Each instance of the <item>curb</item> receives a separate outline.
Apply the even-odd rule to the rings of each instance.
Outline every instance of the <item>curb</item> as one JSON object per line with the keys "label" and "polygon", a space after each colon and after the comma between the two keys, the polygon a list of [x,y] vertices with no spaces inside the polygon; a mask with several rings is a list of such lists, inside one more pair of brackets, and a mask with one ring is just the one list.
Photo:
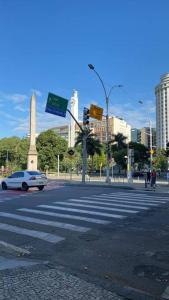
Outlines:
{"label": "curb", "polygon": [[131,190],[135,190],[135,188],[128,186],[123,186],[121,185],[117,186],[102,184],[103,185],[99,184],[92,184],[84,183],[86,184],[78,183],[69,183],[65,182],[64,185],[67,186],[75,186],[77,185],[81,187],[93,187],[106,188],[104,187],[108,188],[123,189]]}

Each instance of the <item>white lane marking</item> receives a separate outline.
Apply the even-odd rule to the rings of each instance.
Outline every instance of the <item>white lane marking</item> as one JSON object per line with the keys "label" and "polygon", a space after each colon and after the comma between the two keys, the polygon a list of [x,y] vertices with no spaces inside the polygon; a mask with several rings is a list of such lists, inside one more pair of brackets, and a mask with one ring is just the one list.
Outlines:
{"label": "white lane marking", "polygon": [[161,200],[159,199],[155,199],[152,197],[149,198],[145,197],[141,197],[141,198],[136,196],[130,197],[132,196],[122,195],[113,195],[110,197],[116,197],[126,199],[132,199],[140,201],[145,200],[143,201],[147,201],[147,203],[150,202],[157,203],[155,202],[160,203],[165,203],[169,200],[164,201],[166,200],[163,198]]}
{"label": "white lane marking", "polygon": [[[136,198],[130,197],[126,197],[128,196],[124,197],[124,196],[113,195],[111,196],[92,196],[93,200],[94,198],[97,199],[95,198],[102,199],[100,198],[109,199],[123,199],[124,201],[127,200],[134,201],[132,200],[139,202],[144,202],[149,204],[150,203],[158,204],[159,203],[166,203],[165,201],[155,200],[146,199],[144,200]],[[87,199],[92,197],[80,197],[86,199]]]}
{"label": "white lane marking", "polygon": [[[152,195],[143,194],[133,193],[132,194],[128,193],[117,192],[118,195],[135,196],[133,197],[137,196],[136,197],[145,198],[149,198],[149,199],[151,198],[160,199],[158,200],[163,199],[164,201],[164,197],[160,196]],[[115,193],[110,193],[113,194]]]}
{"label": "white lane marking", "polygon": [[83,200],[89,200],[87,199],[91,200],[89,199],[94,200],[96,200],[100,202],[100,201],[111,202],[109,203],[115,202],[122,203],[137,204],[143,206],[141,205],[146,206],[154,206],[156,207],[160,205],[157,202],[156,204],[152,203],[148,203],[144,201],[138,201],[128,200],[130,201],[126,200],[120,200],[124,198],[122,198],[118,199],[120,198],[103,198],[91,197],[87,197]]}
{"label": "white lane marking", "polygon": [[56,206],[44,205],[40,205],[37,207],[48,208],[57,210],[61,210],[75,212],[86,214],[96,215],[109,217],[113,218],[117,218],[122,219],[126,217],[126,216],[121,215],[113,214],[98,212],[87,210],[83,210],[72,208],[63,207],[55,205]]}
{"label": "white lane marking", "polygon": [[8,231],[23,235],[25,235],[36,238],[41,239],[48,242],[55,243],[59,242],[64,240],[64,238],[56,235],[50,234],[46,232],[31,230],[20,227],[15,226],[3,223],[0,223],[0,230]]}
{"label": "white lane marking", "polygon": [[31,252],[25,249],[14,245],[9,243],[3,242],[5,241],[0,241],[0,245],[12,250],[15,250],[13,251],[18,252],[24,254],[30,254]]}
{"label": "white lane marking", "polygon": [[53,203],[69,206],[75,206],[80,207],[91,208],[104,210],[113,211],[121,212],[134,213],[138,213],[138,211],[124,209],[110,208],[102,206],[89,205],[81,204],[75,204],[59,201],[61,202],[55,202]]}
{"label": "white lane marking", "polygon": [[3,212],[0,212],[0,217],[5,217],[14,219],[18,220],[22,220],[26,222],[34,223],[43,225],[52,226],[57,228],[61,228],[70,230],[80,232],[86,232],[91,229],[90,228],[79,226],[74,225],[60,222],[44,220],[30,217],[18,215],[16,214],[7,213]]}
{"label": "white lane marking", "polygon": [[109,224],[112,222],[108,221],[99,219],[83,217],[82,216],[78,216],[66,214],[55,213],[53,212],[38,210],[34,209],[20,208],[22,209],[18,209],[18,211],[22,211],[25,212],[38,214],[50,216],[62,218],[72,219],[75,220],[79,220],[83,221],[88,222],[99,224]]}
{"label": "white lane marking", "polygon": [[68,199],[68,201],[75,202],[85,203],[98,204],[102,204],[108,206],[126,207],[127,208],[134,208],[146,210],[150,208],[147,207],[141,206],[136,206],[125,204],[116,204],[111,202],[111,203],[104,202],[100,201],[82,200],[78,199]]}

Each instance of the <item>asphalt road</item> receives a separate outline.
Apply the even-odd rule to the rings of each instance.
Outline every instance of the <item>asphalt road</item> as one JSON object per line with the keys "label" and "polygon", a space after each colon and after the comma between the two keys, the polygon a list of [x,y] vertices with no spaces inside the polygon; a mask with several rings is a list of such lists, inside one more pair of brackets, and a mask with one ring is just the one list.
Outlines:
{"label": "asphalt road", "polygon": [[[164,293],[169,285],[169,199],[167,194],[147,193],[140,193],[136,191],[121,190],[108,188],[94,187],[66,186],[60,183],[49,187],[45,192],[33,191],[26,193],[15,191],[0,191],[0,247],[5,243],[27,250],[23,257],[29,262],[36,260],[47,262],[52,266],[62,266],[65,271],[98,285],[125,297],[125,299],[159,299],[163,295],[167,299]],[[11,251],[6,247],[1,252],[5,258],[15,258],[16,253]]]}

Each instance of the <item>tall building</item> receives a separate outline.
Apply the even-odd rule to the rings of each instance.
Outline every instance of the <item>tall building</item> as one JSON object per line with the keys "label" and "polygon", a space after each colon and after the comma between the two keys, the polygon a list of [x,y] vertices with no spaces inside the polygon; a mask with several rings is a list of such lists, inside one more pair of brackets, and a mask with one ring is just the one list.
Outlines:
{"label": "tall building", "polygon": [[[141,128],[141,138],[140,140],[141,144],[145,145],[146,147],[150,148],[150,127],[143,127],[145,128]],[[151,128],[152,138],[152,146],[156,146],[156,130],[155,128]]]}
{"label": "tall building", "polygon": [[165,73],[167,74],[162,75],[160,79],[160,83],[155,87],[156,103],[156,126],[157,148],[162,148],[166,149],[166,145],[169,140],[169,73]]}
{"label": "tall building", "polygon": [[64,138],[64,139],[68,141],[69,139],[69,125],[63,125],[61,126],[60,126],[52,128],[50,129],[52,130],[57,134]]}
{"label": "tall building", "polygon": [[141,143],[141,130],[136,128],[132,128],[131,131],[131,141],[137,143]]}

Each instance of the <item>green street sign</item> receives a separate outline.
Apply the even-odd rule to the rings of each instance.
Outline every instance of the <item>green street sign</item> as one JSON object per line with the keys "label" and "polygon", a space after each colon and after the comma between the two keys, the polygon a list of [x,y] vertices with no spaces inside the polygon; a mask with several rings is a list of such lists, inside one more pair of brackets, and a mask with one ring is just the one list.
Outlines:
{"label": "green street sign", "polygon": [[51,93],[49,93],[48,96],[45,112],[47,112],[56,115],[64,117],[66,116],[66,113],[68,104],[68,100],[66,99]]}

